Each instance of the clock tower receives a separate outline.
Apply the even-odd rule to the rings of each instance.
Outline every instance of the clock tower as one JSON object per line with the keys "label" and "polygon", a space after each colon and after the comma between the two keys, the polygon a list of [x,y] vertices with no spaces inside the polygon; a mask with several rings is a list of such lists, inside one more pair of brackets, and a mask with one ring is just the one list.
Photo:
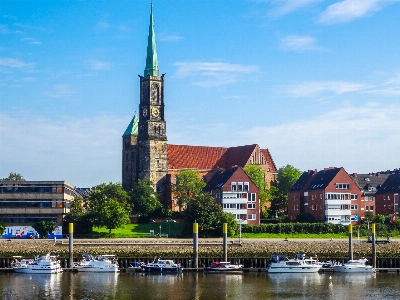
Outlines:
{"label": "clock tower", "polygon": [[164,75],[159,75],[153,17],[153,11],[151,6],[150,22],[149,29],[147,50],[146,65],[143,76],[139,75],[140,79],[140,92],[139,115],[137,143],[137,155],[136,180],[141,179],[148,179],[153,182],[155,190],[159,195],[159,199],[162,204],[165,200],[167,188],[167,181],[166,179],[168,171],[167,152],[167,147],[166,124],[164,112]]}

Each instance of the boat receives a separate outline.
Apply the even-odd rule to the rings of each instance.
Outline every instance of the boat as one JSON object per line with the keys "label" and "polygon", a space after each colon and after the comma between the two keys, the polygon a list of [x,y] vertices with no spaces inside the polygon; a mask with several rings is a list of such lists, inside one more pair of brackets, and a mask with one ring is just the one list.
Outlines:
{"label": "boat", "polygon": [[143,271],[150,272],[160,272],[158,273],[167,272],[181,272],[182,270],[181,265],[177,264],[173,262],[175,261],[171,260],[154,259],[154,261],[150,263],[144,264],[141,267]]}
{"label": "boat", "polygon": [[110,272],[119,272],[119,267],[115,255],[105,255],[107,254],[97,256],[96,258],[91,255],[87,253],[82,253],[82,258],[79,263],[76,263],[73,267],[73,269],[79,272],[103,272],[101,273]]}
{"label": "boat", "polygon": [[348,273],[373,273],[376,271],[375,270],[372,266],[368,265],[367,264],[368,260],[364,258],[363,259],[351,260],[343,264],[334,265],[332,268],[333,272]]}
{"label": "boat", "polygon": [[20,261],[15,261],[11,266],[14,271],[18,273],[27,273],[34,274],[32,273],[43,274],[50,274],[59,273],[63,271],[61,267],[60,261],[58,260],[58,256],[49,254],[35,258],[37,259],[29,260],[25,259]]}
{"label": "boat", "polygon": [[315,259],[311,258],[306,259],[304,254],[296,254],[295,259],[289,259],[284,255],[275,255],[277,254],[271,256],[267,270],[268,273],[314,273],[318,272],[321,268],[322,264]]}
{"label": "boat", "polygon": [[21,256],[13,256],[13,258],[11,264],[10,263],[11,268],[16,267],[21,267],[19,266],[30,264],[28,263],[33,262],[33,259],[28,259],[24,258]]}
{"label": "boat", "polygon": [[209,272],[242,272],[243,270],[243,265],[237,264],[233,265],[229,262],[222,262],[216,261],[218,262],[211,262],[209,265],[209,266],[204,267],[204,271]]}

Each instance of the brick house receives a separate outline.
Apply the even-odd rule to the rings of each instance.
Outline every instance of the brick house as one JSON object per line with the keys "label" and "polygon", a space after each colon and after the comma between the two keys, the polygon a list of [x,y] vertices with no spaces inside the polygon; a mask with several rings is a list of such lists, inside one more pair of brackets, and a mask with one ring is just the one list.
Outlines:
{"label": "brick house", "polygon": [[[308,212],[315,216],[315,219],[331,223],[347,225],[360,220],[360,199],[361,192],[359,188],[344,169],[336,168],[326,168],[314,174],[311,172],[306,175],[300,177],[291,190],[288,195],[288,205],[291,209],[291,213],[289,219],[295,219],[300,212]],[[294,210],[295,205],[300,205],[299,210]],[[300,198],[297,201],[296,195]],[[303,204],[300,197],[303,197]]]}
{"label": "brick house", "polygon": [[361,192],[359,209],[360,211],[359,217],[360,215],[361,220],[364,219],[365,212],[372,212],[375,216],[376,212],[375,210],[376,206],[375,195],[389,176],[389,174],[374,173],[362,174],[354,173],[349,175],[360,189]]}
{"label": "brick house", "polygon": [[215,201],[221,205],[224,212],[232,213],[240,224],[247,224],[260,225],[260,213],[259,190],[257,187],[248,176],[241,167],[236,166],[226,170],[222,170],[222,169],[215,173],[208,183],[204,190],[211,193],[210,194],[214,197]]}
{"label": "brick house", "polygon": [[297,216],[301,213],[308,213],[308,192],[306,192],[307,189],[312,180],[317,173],[317,171],[310,170],[302,173],[302,174],[290,190],[288,194],[288,215],[289,221],[295,221]]}
{"label": "brick house", "polygon": [[394,214],[399,215],[399,205],[400,183],[400,174],[398,173],[396,174],[390,174],[386,180],[381,186],[379,190],[375,193],[375,203],[376,207],[375,210],[376,214],[387,215],[392,215]]}

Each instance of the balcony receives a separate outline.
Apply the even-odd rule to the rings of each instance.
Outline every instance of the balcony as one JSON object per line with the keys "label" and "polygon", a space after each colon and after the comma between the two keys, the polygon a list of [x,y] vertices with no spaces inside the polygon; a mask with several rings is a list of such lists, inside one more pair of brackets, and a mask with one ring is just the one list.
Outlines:
{"label": "balcony", "polygon": [[325,204],[328,205],[351,205],[352,200],[349,199],[349,200],[330,199],[329,200],[325,200]]}

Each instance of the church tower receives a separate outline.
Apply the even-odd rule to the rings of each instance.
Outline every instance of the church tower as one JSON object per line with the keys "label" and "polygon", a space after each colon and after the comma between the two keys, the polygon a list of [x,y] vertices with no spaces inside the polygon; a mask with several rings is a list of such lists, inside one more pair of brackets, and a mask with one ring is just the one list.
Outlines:
{"label": "church tower", "polygon": [[[132,183],[140,179],[148,179],[153,182],[155,190],[159,195],[159,199],[163,204],[167,195],[167,176],[168,170],[166,124],[164,112],[164,75],[159,75],[152,6],[151,8],[146,61],[146,65],[143,76],[139,75],[140,79],[140,93],[139,114],[137,128],[137,132],[127,133],[126,142],[131,142],[130,153],[136,157],[129,162],[132,169],[131,176],[128,171],[125,172],[126,178],[131,177]],[[132,184],[124,183],[124,172],[123,175],[123,185],[125,189],[131,188]],[[133,125],[136,120],[132,120]],[[130,141],[127,139],[130,135]],[[128,125],[127,131],[130,130]]]}

